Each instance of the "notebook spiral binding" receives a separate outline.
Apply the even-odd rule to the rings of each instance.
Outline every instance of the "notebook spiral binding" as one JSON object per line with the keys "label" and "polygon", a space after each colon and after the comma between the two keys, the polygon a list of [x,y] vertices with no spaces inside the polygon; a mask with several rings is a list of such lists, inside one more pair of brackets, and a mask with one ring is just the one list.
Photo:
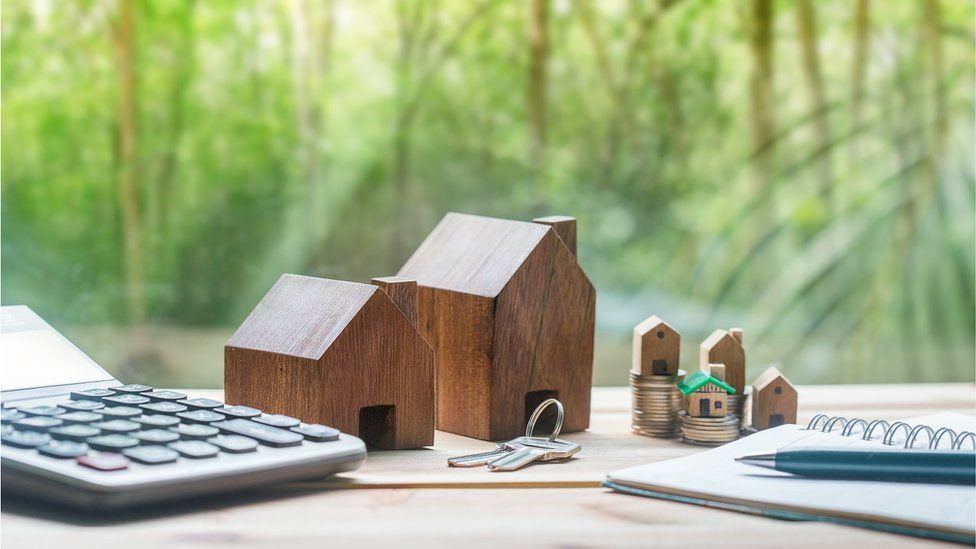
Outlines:
{"label": "notebook spiral binding", "polygon": [[[904,448],[909,449],[915,448],[920,434],[925,433],[928,437],[928,445],[919,447],[937,451],[943,438],[948,438],[950,450],[961,450],[965,440],[969,441],[974,450],[976,450],[976,434],[970,431],[962,431],[958,433],[951,429],[944,427],[937,430],[925,425],[912,426],[904,422],[898,421],[891,423],[884,420],[874,420],[869,422],[863,419],[857,418],[848,419],[842,416],[829,416],[825,414],[816,414],[807,425],[806,430],[818,430],[825,433],[833,432],[836,427],[840,425],[839,435],[847,437],[860,435],[863,440],[869,441],[874,440],[875,432],[880,428],[881,439],[883,444],[891,446],[897,445],[894,438],[901,430],[906,433]],[[856,434],[854,430],[859,426],[863,426],[862,430]]]}

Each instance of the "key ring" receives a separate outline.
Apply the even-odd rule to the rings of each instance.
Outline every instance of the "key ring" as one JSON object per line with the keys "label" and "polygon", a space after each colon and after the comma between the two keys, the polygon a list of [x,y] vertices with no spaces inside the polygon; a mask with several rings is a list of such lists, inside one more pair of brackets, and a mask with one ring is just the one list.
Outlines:
{"label": "key ring", "polygon": [[551,404],[555,404],[557,408],[557,416],[555,425],[552,434],[548,437],[547,442],[553,442],[560,432],[564,421],[564,411],[563,406],[557,399],[551,398],[542,402],[534,411],[530,417],[527,424],[525,434],[526,438],[533,438],[533,432],[537,421],[542,412]]}

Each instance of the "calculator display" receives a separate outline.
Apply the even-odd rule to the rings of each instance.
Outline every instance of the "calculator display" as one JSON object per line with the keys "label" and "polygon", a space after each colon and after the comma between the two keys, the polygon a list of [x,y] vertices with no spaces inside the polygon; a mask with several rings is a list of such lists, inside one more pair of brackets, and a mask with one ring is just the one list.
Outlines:
{"label": "calculator display", "polygon": [[5,391],[98,381],[113,380],[111,376],[29,309],[21,305],[0,308],[0,390]]}

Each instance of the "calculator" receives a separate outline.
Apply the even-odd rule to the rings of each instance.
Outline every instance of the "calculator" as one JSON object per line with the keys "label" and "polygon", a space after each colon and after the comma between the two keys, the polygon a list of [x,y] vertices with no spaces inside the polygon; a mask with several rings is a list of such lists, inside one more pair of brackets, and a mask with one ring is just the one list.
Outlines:
{"label": "calculator", "polygon": [[265,486],[288,481],[315,478],[359,468],[367,453],[363,441],[328,426],[304,423],[301,419],[265,412],[242,403],[229,404],[168,389],[119,382],[26,306],[0,306],[0,422],[0,484],[5,495],[20,495],[86,509],[120,508]]}

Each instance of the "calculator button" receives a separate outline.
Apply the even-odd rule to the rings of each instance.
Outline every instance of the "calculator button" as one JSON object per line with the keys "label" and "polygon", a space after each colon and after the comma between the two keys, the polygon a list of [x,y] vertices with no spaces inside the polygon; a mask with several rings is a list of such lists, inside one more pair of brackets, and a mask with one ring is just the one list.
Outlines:
{"label": "calculator button", "polygon": [[340,432],[334,428],[318,424],[303,424],[297,427],[292,427],[290,431],[303,435],[308,440],[316,442],[325,442],[338,440]]}
{"label": "calculator button", "polygon": [[274,427],[243,419],[234,419],[216,423],[212,425],[225,433],[241,435],[252,438],[263,444],[274,447],[294,446],[301,444],[303,439],[302,435]]}
{"label": "calculator button", "polygon": [[116,394],[115,391],[107,389],[95,388],[97,389],[92,389],[77,391],[72,391],[69,396],[74,400],[89,400],[98,401],[107,396],[111,396]]}
{"label": "calculator button", "polygon": [[52,438],[62,440],[71,440],[77,442],[84,442],[86,439],[100,434],[100,430],[89,425],[74,424],[53,428],[48,432]]}
{"label": "calculator button", "polygon": [[26,414],[18,410],[11,408],[4,408],[0,414],[0,422],[6,424],[26,417]]}
{"label": "calculator button", "polygon": [[191,398],[178,401],[181,404],[197,409],[212,409],[222,407],[223,403],[216,400],[205,398]]}
{"label": "calculator button", "polygon": [[59,406],[70,411],[90,411],[102,408],[106,405],[98,401],[88,400],[81,400],[77,401],[68,401],[59,403]]}
{"label": "calculator button", "polygon": [[153,465],[171,463],[176,461],[179,456],[178,452],[162,446],[142,446],[123,450],[123,455],[136,462],[148,465]]}
{"label": "calculator button", "polygon": [[185,457],[194,459],[205,458],[210,458],[216,456],[219,452],[218,447],[200,440],[186,440],[184,441],[176,442],[168,445],[169,448],[178,452]]}
{"label": "calculator button", "polygon": [[187,423],[192,423],[207,424],[226,419],[225,415],[208,410],[199,409],[177,414],[177,416]]}
{"label": "calculator button", "polygon": [[218,434],[218,429],[209,425],[195,424],[181,424],[168,430],[177,434],[184,440],[203,440],[214,436]]}
{"label": "calculator button", "polygon": [[161,429],[149,429],[149,430],[134,432],[128,435],[139,440],[143,445],[166,444],[180,440],[179,434],[169,431]]}
{"label": "calculator button", "polygon": [[31,416],[54,416],[62,414],[68,411],[57,406],[47,405],[19,408],[20,411]]}
{"label": "calculator button", "polygon": [[140,424],[132,421],[119,419],[115,419],[107,421],[92,424],[92,426],[101,430],[106,434],[112,434],[114,433],[123,434],[139,430],[141,428]]}
{"label": "calculator button", "polygon": [[139,384],[129,384],[125,385],[112,387],[110,389],[116,392],[121,393],[130,393],[135,394],[148,392],[153,391],[153,387],[148,386]]}
{"label": "calculator button", "polygon": [[103,402],[109,405],[113,405],[134,406],[142,404],[149,403],[150,399],[144,396],[137,394],[121,394],[116,396],[104,397]]}
{"label": "calculator button", "polygon": [[103,418],[102,414],[86,411],[78,411],[62,414],[55,417],[61,420],[66,424],[85,424],[97,421],[101,421]]}
{"label": "calculator button", "polygon": [[51,457],[63,459],[73,458],[87,454],[89,450],[88,444],[64,440],[54,440],[48,444],[37,449],[42,454]]}
{"label": "calculator button", "polygon": [[153,401],[174,401],[184,399],[188,396],[182,393],[170,390],[157,390],[141,394]]}
{"label": "calculator button", "polygon": [[184,405],[169,401],[161,401],[141,405],[141,408],[146,411],[154,413],[171,414],[175,414],[186,411],[188,408]]}
{"label": "calculator button", "polygon": [[45,432],[51,428],[60,426],[63,424],[62,420],[46,416],[34,416],[18,420],[13,423],[16,429],[41,432]]}
{"label": "calculator button", "polygon": [[125,457],[116,453],[108,452],[102,452],[100,453],[93,453],[83,456],[76,457],[76,461],[81,465],[102,471],[110,471],[127,469],[129,460]]}
{"label": "calculator button", "polygon": [[220,435],[215,437],[207,439],[207,442],[217,446],[225,452],[232,453],[244,453],[256,450],[258,443],[253,439],[238,435]]}
{"label": "calculator button", "polygon": [[138,446],[140,442],[136,439],[122,434],[109,434],[87,438],[87,443],[93,448],[97,450],[108,451],[119,451],[123,449]]}
{"label": "calculator button", "polygon": [[252,420],[263,424],[286,429],[301,425],[299,420],[288,416],[277,414],[266,414],[261,416],[252,418]]}
{"label": "calculator button", "polygon": [[51,441],[49,434],[31,431],[14,431],[14,432],[0,436],[0,441],[5,444],[21,448],[33,448],[45,445]]}
{"label": "calculator button", "polygon": [[260,410],[246,406],[237,405],[233,406],[223,406],[225,407],[215,409],[215,411],[228,416],[240,418],[250,418],[259,416],[263,413]]}
{"label": "calculator button", "polygon": [[98,413],[110,419],[127,419],[141,415],[143,411],[138,408],[127,406],[114,406],[100,409]]}
{"label": "calculator button", "polygon": [[143,429],[165,428],[179,424],[180,420],[174,416],[158,414],[150,414],[132,418],[131,420],[141,425]]}

